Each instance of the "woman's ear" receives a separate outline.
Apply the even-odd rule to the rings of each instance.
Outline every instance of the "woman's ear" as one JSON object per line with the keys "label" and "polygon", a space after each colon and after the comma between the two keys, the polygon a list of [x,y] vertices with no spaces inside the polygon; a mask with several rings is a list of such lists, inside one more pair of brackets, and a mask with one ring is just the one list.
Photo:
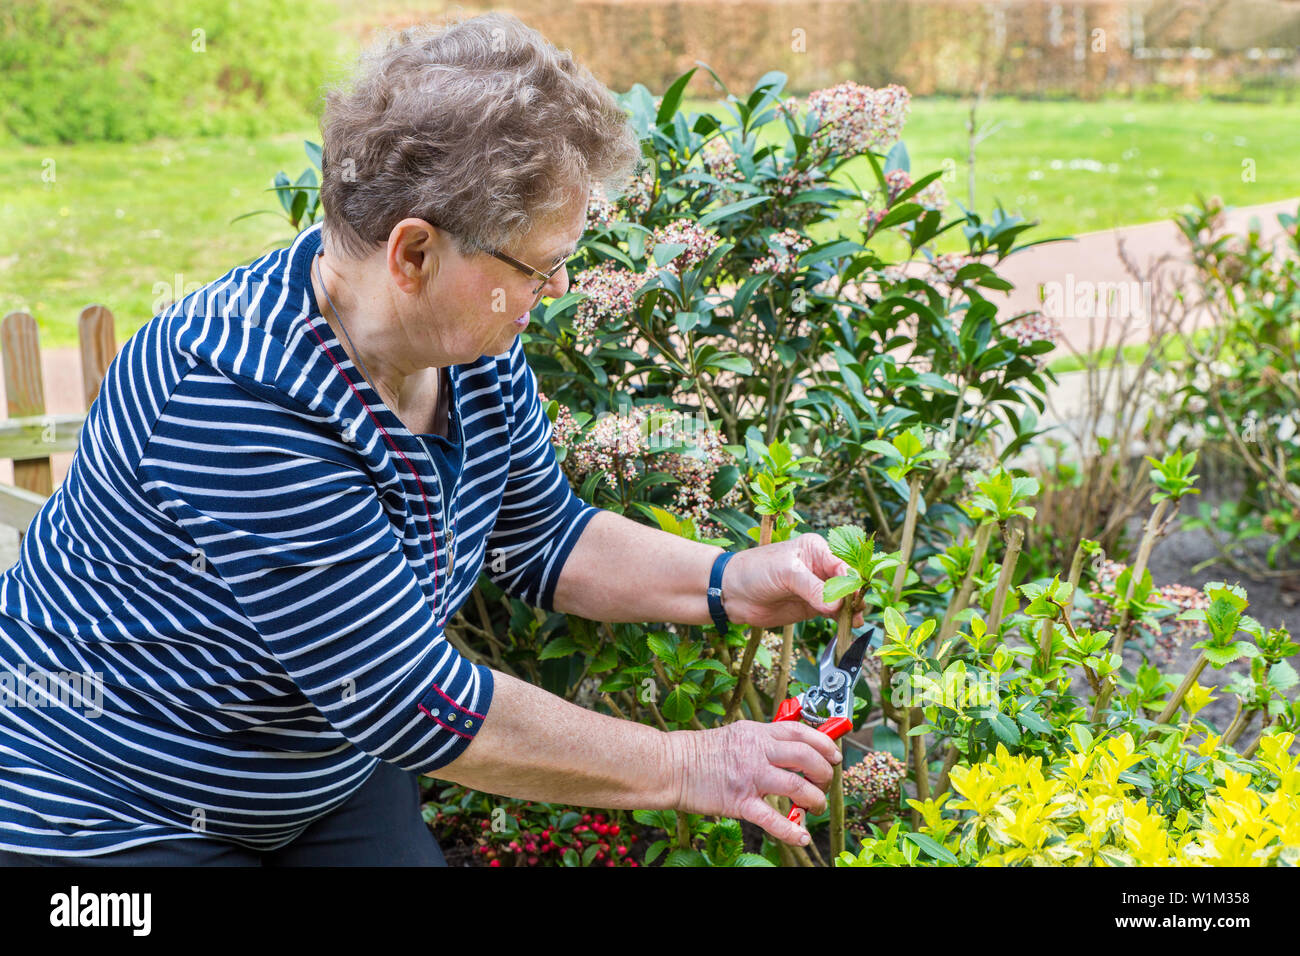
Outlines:
{"label": "woman's ear", "polygon": [[406,294],[416,294],[425,285],[433,280],[444,265],[448,256],[454,253],[454,241],[450,234],[420,219],[408,218],[396,224],[390,234],[387,246],[387,269],[394,284]]}

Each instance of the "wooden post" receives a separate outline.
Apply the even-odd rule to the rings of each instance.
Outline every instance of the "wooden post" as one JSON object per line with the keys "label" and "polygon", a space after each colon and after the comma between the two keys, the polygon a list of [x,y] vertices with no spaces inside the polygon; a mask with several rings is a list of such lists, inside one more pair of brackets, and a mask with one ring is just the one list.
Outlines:
{"label": "wooden post", "polygon": [[[26,418],[44,415],[45,403],[37,324],[30,314],[22,311],[8,314],[0,325],[0,346],[3,350],[4,375],[8,418]],[[45,457],[14,460],[14,486],[48,497],[53,494],[51,462],[47,454]]]}
{"label": "wooden post", "polygon": [[114,326],[114,318],[110,310],[101,305],[93,304],[83,309],[78,319],[78,328],[85,406],[87,412],[94,402],[107,369],[116,354]]}

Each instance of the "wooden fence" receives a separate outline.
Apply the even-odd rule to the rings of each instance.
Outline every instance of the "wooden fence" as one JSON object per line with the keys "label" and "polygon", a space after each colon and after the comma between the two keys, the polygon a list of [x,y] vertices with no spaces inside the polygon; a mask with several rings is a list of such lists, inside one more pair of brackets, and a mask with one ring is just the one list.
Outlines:
{"label": "wooden fence", "polygon": [[[0,348],[3,352],[3,369],[8,418],[0,421],[0,458],[13,459],[14,485],[0,484],[0,523],[18,528],[20,537],[53,491],[51,454],[76,451],[85,414],[45,415],[46,403],[37,322],[26,312],[8,313],[0,325]],[[116,354],[113,316],[107,308],[92,304],[81,311],[78,322],[84,405],[88,410],[98,394],[106,370]]]}

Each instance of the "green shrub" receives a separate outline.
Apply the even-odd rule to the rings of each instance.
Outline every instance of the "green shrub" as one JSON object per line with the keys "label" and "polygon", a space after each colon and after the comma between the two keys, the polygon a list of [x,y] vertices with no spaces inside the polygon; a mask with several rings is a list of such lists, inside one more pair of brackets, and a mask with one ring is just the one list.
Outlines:
{"label": "green shrub", "polygon": [[[1189,295],[1205,309],[1210,322],[1183,338],[1186,353],[1163,364],[1178,385],[1169,399],[1175,423],[1185,428],[1217,463],[1227,463],[1240,483],[1240,492],[1221,504],[1203,504],[1193,525],[1205,528],[1218,541],[1223,557],[1240,570],[1263,578],[1300,572],[1300,240],[1297,233],[1297,215],[1279,214],[1280,236],[1276,243],[1265,241],[1256,222],[1242,235],[1224,230],[1224,207],[1218,200],[1203,201],[1176,220],[1189,246],[1188,258],[1195,274]],[[1267,542],[1262,555],[1249,542]]]}
{"label": "green shrub", "polygon": [[180,5],[163,0],[124,0],[111,4],[85,0],[32,0],[9,5],[0,23],[0,135],[25,143],[67,143],[91,140],[140,141],[156,137],[201,134],[252,135],[301,124],[312,115],[328,57],[337,52],[337,37],[321,19],[321,6],[305,0],[200,0]]}

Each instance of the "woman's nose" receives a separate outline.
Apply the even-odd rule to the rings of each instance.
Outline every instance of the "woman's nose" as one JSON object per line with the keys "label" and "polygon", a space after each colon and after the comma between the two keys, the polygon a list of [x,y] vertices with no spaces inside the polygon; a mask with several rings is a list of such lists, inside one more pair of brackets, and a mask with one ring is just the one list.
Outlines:
{"label": "woman's nose", "polygon": [[567,293],[569,286],[568,265],[567,264],[554,274],[543,291],[543,295],[553,298],[558,298]]}

